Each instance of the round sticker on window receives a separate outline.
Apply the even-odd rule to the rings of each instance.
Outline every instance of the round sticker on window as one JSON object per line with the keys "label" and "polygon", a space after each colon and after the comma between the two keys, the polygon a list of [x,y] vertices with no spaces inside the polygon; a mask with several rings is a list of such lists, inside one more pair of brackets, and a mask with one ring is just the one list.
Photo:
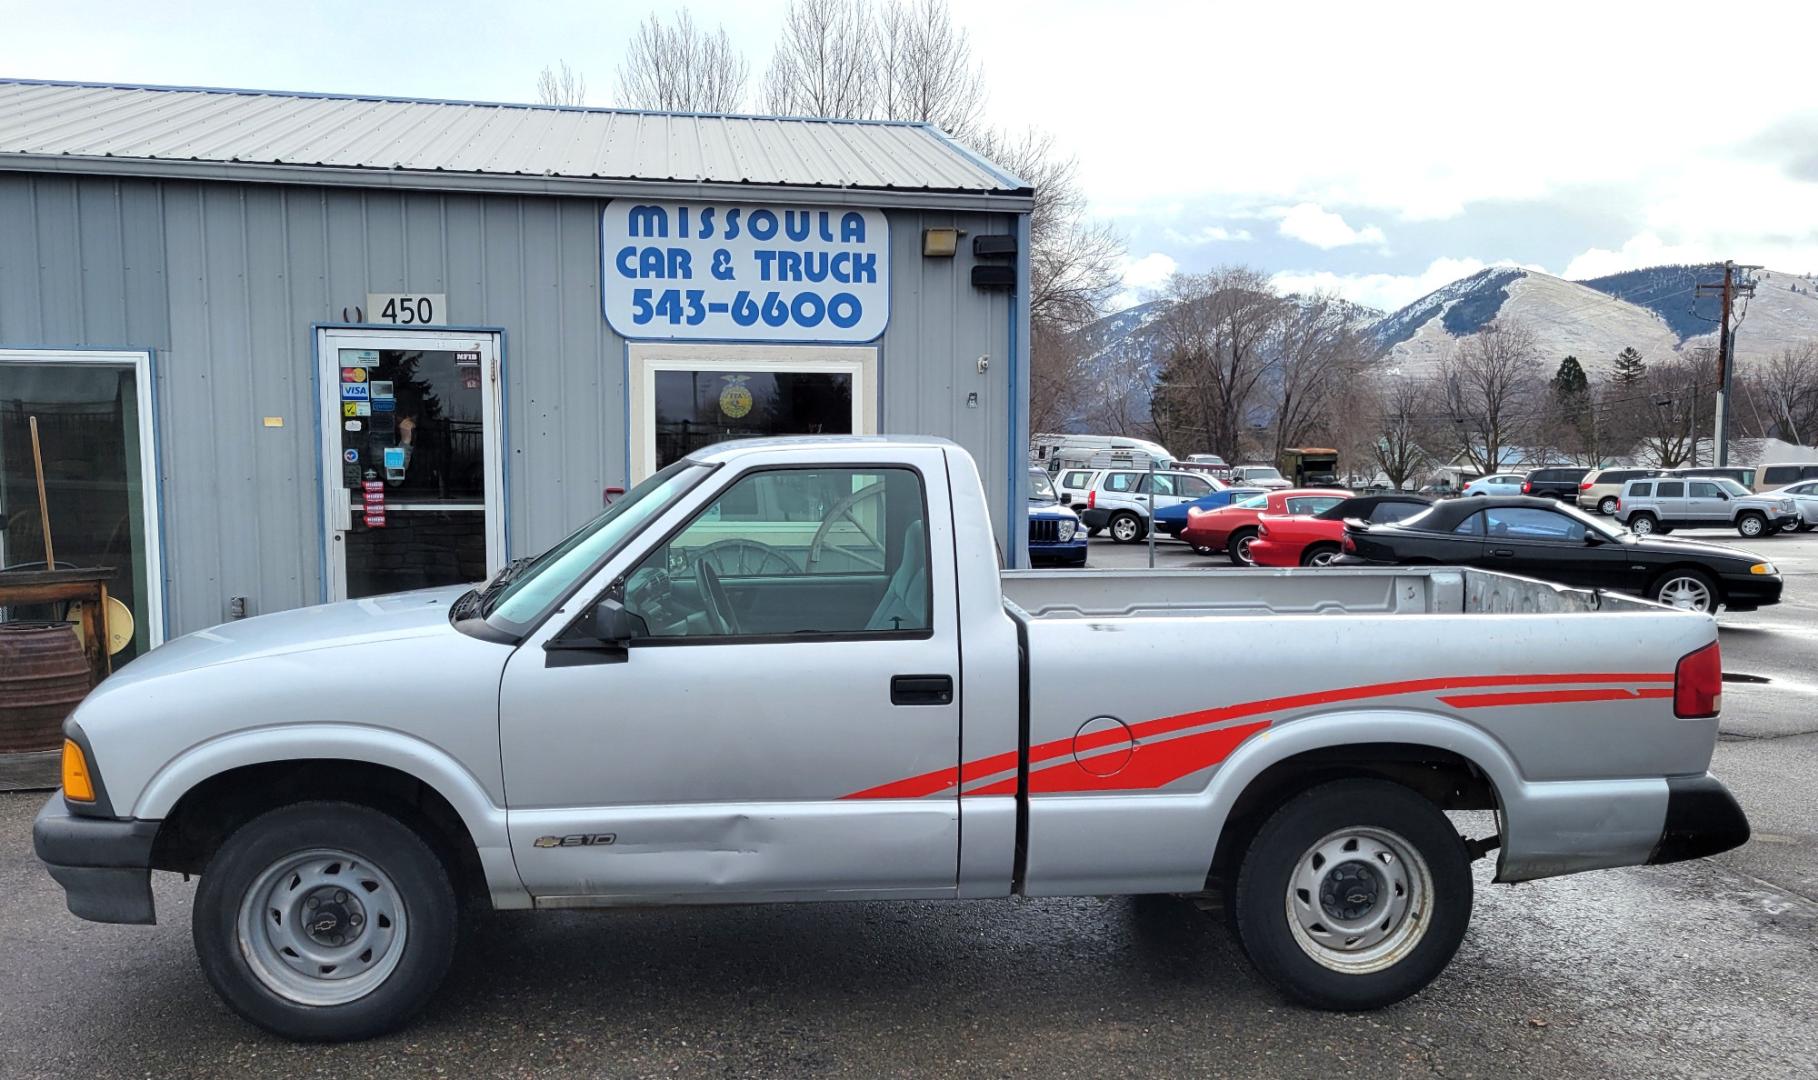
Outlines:
{"label": "round sticker on window", "polygon": [[751,411],[753,404],[753,395],[743,384],[748,380],[748,376],[723,376],[729,385],[722,390],[719,397],[719,407],[724,414],[735,419],[744,417]]}

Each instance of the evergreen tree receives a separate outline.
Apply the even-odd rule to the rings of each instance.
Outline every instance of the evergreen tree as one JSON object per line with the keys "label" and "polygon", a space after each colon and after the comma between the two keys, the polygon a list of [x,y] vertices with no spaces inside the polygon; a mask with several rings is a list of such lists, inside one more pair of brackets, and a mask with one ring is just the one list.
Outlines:
{"label": "evergreen tree", "polygon": [[1563,402],[1572,398],[1582,398],[1588,391],[1588,379],[1580,363],[1574,355],[1568,355],[1561,362],[1551,383],[1554,396]]}
{"label": "evergreen tree", "polygon": [[1590,453],[1596,438],[1594,410],[1589,380],[1576,356],[1569,355],[1563,359],[1550,383],[1558,420],[1553,436],[1559,449],[1575,457],[1582,457]]}
{"label": "evergreen tree", "polygon": [[1631,346],[1624,349],[1617,357],[1615,363],[1614,379],[1618,385],[1626,389],[1636,386],[1646,374],[1646,365],[1640,353]]}

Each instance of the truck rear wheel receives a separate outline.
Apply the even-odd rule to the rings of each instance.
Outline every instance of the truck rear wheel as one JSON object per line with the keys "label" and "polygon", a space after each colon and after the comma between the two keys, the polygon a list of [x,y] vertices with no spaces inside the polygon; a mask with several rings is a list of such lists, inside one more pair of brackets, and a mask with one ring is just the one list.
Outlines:
{"label": "truck rear wheel", "polygon": [[443,863],[417,833],[392,816],[362,805],[310,801],[270,811],[235,829],[209,862],[201,878],[192,918],[193,939],[206,977],[228,1006],[258,1026],[291,1039],[336,1041],[370,1038],[401,1026],[425,1004],[446,973],[455,944],[458,919],[457,902]]}
{"label": "truck rear wheel", "polygon": [[1359,1010],[1384,1007],[1423,989],[1449,964],[1471,918],[1473,887],[1465,845],[1443,812],[1426,798],[1398,784],[1369,778],[1328,782],[1300,794],[1279,808],[1253,836],[1241,860],[1232,902],[1232,915],[1241,945],[1262,974],[1288,996],[1318,1009]]}

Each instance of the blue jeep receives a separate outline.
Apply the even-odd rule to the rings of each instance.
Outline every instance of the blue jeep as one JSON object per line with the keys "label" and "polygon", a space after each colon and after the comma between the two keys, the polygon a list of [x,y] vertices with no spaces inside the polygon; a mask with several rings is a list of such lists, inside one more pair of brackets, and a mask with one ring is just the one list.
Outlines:
{"label": "blue jeep", "polygon": [[1086,530],[1073,510],[1060,505],[1058,496],[1047,473],[1038,467],[1029,470],[1030,491],[1028,513],[1028,549],[1033,566],[1059,566],[1082,567],[1086,565],[1088,547]]}

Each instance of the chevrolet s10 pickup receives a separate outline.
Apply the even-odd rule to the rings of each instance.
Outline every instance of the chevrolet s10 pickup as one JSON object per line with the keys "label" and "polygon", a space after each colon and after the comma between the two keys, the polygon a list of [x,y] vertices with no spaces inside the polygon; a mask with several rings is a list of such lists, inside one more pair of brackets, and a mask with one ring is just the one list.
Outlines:
{"label": "chevrolet s10 pickup", "polygon": [[[63,786],[35,820],[34,845],[77,916],[102,922],[153,923],[152,869],[198,875],[192,930],[204,975],[232,1008],[268,1030],[303,1040],[365,1038],[400,1026],[429,998],[448,969],[463,909],[1130,894],[1218,895],[1250,960],[1289,997],[1320,1009],[1367,1009],[1405,998],[1438,976],[1460,944],[1473,906],[1472,860],[1493,854],[1498,882],[1699,857],[1744,843],[1749,825],[1731,794],[1709,774],[1722,686],[1715,622],[1710,616],[1491,573],[1440,567],[1201,572],[1002,572],[980,477],[965,451],[938,439],[830,437],[724,443],[666,467],[546,553],[504,569],[485,585],[355,600],[233,622],[171,641],[107,679],[67,721]],[[1492,835],[1463,837],[1448,811],[1494,810]]]}

